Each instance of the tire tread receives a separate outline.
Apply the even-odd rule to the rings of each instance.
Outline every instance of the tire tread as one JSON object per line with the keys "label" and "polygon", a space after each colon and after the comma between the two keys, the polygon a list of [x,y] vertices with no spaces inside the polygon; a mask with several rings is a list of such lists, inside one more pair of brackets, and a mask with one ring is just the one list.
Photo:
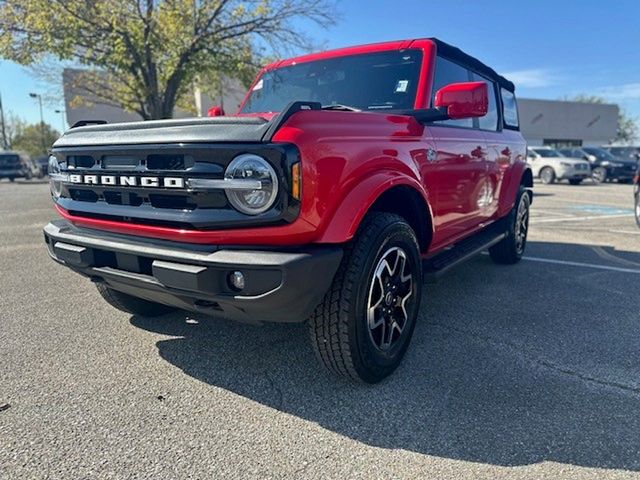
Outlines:
{"label": "tire tread", "polygon": [[364,381],[357,372],[349,341],[349,326],[348,319],[350,302],[358,286],[358,276],[366,261],[370,246],[376,235],[388,225],[395,222],[402,222],[409,228],[403,218],[395,214],[383,212],[373,212],[366,217],[353,240],[345,246],[343,259],[336,273],[331,286],[320,305],[316,309],[309,320],[309,326],[310,334],[315,353],[320,360],[330,372],[357,382]]}

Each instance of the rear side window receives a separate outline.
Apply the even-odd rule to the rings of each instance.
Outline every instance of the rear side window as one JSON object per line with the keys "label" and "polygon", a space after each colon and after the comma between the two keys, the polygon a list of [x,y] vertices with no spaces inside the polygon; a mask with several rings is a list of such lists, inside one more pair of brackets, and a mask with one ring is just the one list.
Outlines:
{"label": "rear side window", "polygon": [[[436,57],[436,62],[432,92],[431,105],[433,105],[436,92],[443,87],[449,84],[454,83],[469,82],[469,71],[463,67],[446,59],[440,57]],[[449,120],[434,122],[434,123],[453,126],[473,128],[473,118],[466,119]]]}
{"label": "rear side window", "polygon": [[504,114],[503,112],[504,123],[505,127],[515,129],[519,129],[519,122],[517,106],[515,95],[511,92],[501,87],[501,94]]}
{"label": "rear side window", "polygon": [[482,76],[473,72],[472,77],[472,81],[482,81],[488,84],[488,110],[486,115],[478,118],[479,128],[485,130],[496,131],[498,128],[498,115],[495,84],[493,82]]}

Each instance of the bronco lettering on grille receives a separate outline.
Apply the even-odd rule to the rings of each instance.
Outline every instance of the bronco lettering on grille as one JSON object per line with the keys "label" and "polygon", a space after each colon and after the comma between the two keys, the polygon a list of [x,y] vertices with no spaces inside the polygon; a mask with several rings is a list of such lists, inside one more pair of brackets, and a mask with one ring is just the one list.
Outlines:
{"label": "bronco lettering on grille", "polygon": [[132,176],[132,175],[119,176],[115,175],[90,175],[73,174],[69,175],[69,182],[77,184],[116,186],[134,186],[157,188],[185,188],[184,179],[179,177]]}

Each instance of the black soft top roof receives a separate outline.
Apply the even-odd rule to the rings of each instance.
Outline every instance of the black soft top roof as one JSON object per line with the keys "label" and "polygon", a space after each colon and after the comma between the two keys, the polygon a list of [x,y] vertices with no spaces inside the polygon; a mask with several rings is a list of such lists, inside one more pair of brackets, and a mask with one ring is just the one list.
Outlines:
{"label": "black soft top roof", "polygon": [[511,81],[500,75],[494,70],[479,60],[467,54],[458,48],[451,45],[436,38],[430,38],[436,45],[439,55],[461,64],[497,82],[502,87],[514,93],[515,89],[515,86]]}

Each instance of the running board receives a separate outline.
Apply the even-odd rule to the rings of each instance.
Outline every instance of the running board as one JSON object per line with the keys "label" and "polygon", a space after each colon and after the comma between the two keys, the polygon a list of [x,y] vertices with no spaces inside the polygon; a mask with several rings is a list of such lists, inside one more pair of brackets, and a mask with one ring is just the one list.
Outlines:
{"label": "running board", "polygon": [[425,283],[435,283],[439,277],[453,268],[466,261],[492,246],[498,243],[506,237],[507,233],[502,227],[502,222],[497,222],[497,225],[493,225],[459,242],[451,247],[440,253],[423,261],[423,279]]}

